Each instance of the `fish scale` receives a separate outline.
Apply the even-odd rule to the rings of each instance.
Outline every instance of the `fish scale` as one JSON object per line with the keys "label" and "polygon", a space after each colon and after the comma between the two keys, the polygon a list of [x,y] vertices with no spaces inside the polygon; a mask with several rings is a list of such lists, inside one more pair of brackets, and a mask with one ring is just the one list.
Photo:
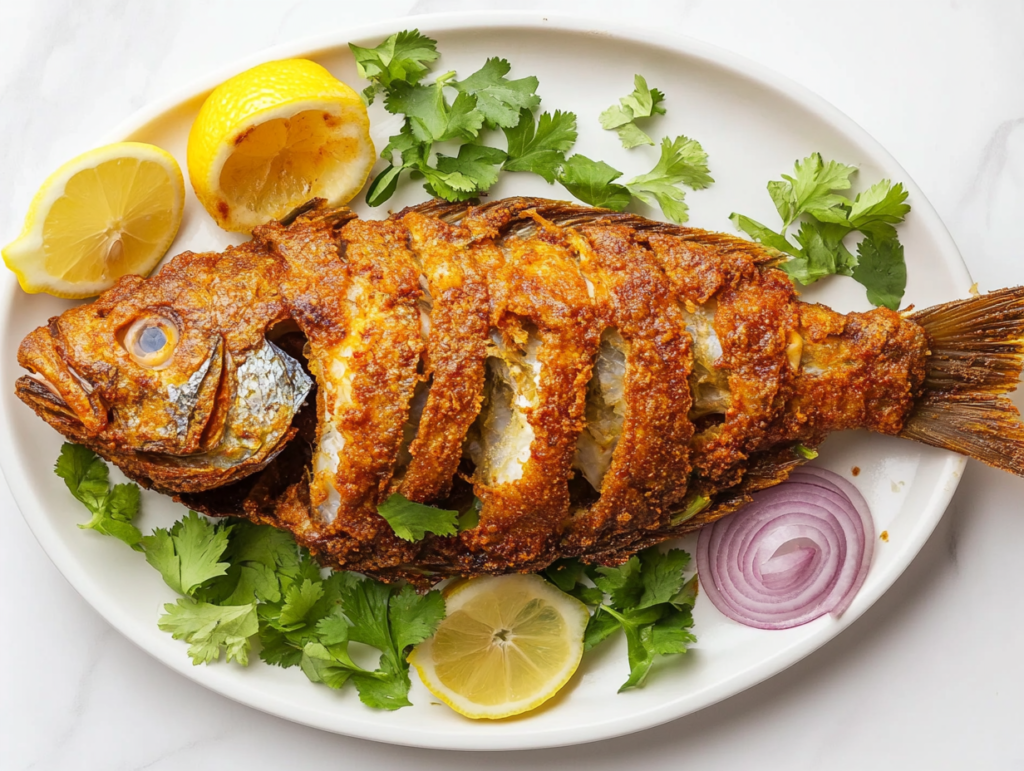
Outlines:
{"label": "fish scale", "polygon": [[[844,315],[800,300],[787,276],[775,267],[782,255],[743,239],[545,199],[513,198],[480,205],[429,202],[374,222],[314,201],[284,219],[255,229],[252,241],[219,255],[183,253],[147,281],[129,276],[91,305],[75,308],[25,338],[18,359],[32,374],[18,380],[17,394],[55,429],[117,464],[128,476],[214,516],[241,516],[290,531],[326,565],[425,585],[449,576],[535,571],[564,556],[615,565],[647,546],[697,529],[741,507],[754,491],[780,483],[830,432],[858,427],[953,449],[1015,473],[1024,474],[1024,431],[1016,411],[1002,395],[1016,386],[1024,350],[1024,288],[1010,289],[910,314],[881,309]],[[411,543],[398,538],[376,508],[395,491],[415,501],[466,512],[479,508],[478,522],[458,534]],[[148,314],[175,325],[180,335],[154,368],[141,365],[118,334]],[[188,430],[168,431],[188,402]]]}

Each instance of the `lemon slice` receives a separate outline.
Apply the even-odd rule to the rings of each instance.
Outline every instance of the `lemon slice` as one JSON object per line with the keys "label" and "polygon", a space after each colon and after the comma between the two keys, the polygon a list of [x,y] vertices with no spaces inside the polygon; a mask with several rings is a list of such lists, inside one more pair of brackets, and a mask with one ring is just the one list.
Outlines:
{"label": "lemon slice", "polygon": [[153,145],[127,142],[108,145],[86,152],[60,167],[45,181],[33,199],[21,235],[1,251],[6,265],[16,274],[23,289],[31,293],[44,292],[66,298],[91,297],[112,286],[122,276],[129,273],[148,274],[166,253],[180,226],[184,197],[184,185],[181,170],[172,155]]}
{"label": "lemon slice", "polygon": [[267,62],[223,82],[206,98],[189,134],[187,156],[190,179],[199,201],[224,230],[245,233],[271,219],[279,219],[312,197],[323,197],[333,206],[348,202],[362,188],[375,161],[375,151],[369,133],[367,110],[360,96],[317,63],[300,59]]}
{"label": "lemon slice", "polygon": [[519,714],[538,707],[561,689],[577,669],[583,652],[583,635],[590,616],[584,604],[535,575],[512,575],[474,579],[456,584],[446,598],[447,614],[433,637],[415,647],[409,657],[427,688],[445,703],[466,717],[496,719]]}

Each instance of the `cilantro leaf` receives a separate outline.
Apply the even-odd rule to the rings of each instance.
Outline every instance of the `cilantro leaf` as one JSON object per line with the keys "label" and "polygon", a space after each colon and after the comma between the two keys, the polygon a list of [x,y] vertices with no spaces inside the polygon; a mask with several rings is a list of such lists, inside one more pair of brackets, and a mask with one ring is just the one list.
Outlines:
{"label": "cilantro leaf", "polygon": [[566,559],[558,562],[551,566],[545,571],[544,576],[561,590],[588,605],[600,605],[604,599],[604,591],[596,586],[588,585],[583,582],[587,572],[583,564],[574,559]]}
{"label": "cilantro leaf", "polygon": [[380,668],[373,673],[355,673],[352,678],[362,702],[372,708],[393,710],[412,705],[408,698],[408,693],[411,686],[407,665],[395,662],[387,658],[382,658]]}
{"label": "cilantro leaf", "polygon": [[311,682],[324,684],[335,689],[341,689],[353,674],[367,671],[354,663],[349,655],[347,647],[348,638],[342,638],[331,644],[313,641],[306,643],[302,649],[300,663],[301,668]]}
{"label": "cilantro leaf", "polygon": [[540,97],[536,94],[538,79],[532,76],[516,80],[509,80],[504,77],[512,67],[506,60],[495,57],[487,60],[482,68],[462,81],[453,81],[449,84],[460,92],[475,97],[477,108],[489,126],[493,127],[510,128],[516,126],[520,119],[520,110],[531,110],[540,104]]}
{"label": "cilantro leaf", "polygon": [[288,589],[277,622],[279,630],[290,630],[304,624],[305,619],[310,610],[323,595],[323,584],[306,579],[301,585],[294,585]]}
{"label": "cilantro leaf", "polygon": [[620,629],[619,621],[609,613],[602,612],[603,605],[599,604],[598,608],[591,617],[586,628],[584,636],[584,650],[589,650]]}
{"label": "cilantro leaf", "polygon": [[454,535],[458,532],[458,511],[440,509],[411,501],[397,493],[391,495],[386,501],[378,506],[378,513],[390,524],[396,535],[404,540],[413,542],[422,540],[428,532],[443,536]]}
{"label": "cilantro leaf", "polygon": [[369,645],[389,654],[393,653],[394,647],[391,636],[388,615],[388,606],[391,594],[391,587],[373,580],[363,580],[354,583],[345,589],[342,596],[342,607],[346,616],[351,621],[350,639]]}
{"label": "cilantro leaf", "polygon": [[810,220],[802,223],[796,239],[802,248],[798,250],[789,249],[794,253],[794,259],[778,266],[803,285],[808,285],[826,276],[836,274],[851,275],[856,259],[843,244],[843,240],[850,231],[847,226]]}
{"label": "cilantro leaf", "polygon": [[844,222],[846,218],[841,207],[849,202],[841,196],[834,195],[832,191],[849,189],[851,185],[850,177],[857,169],[835,161],[824,162],[819,152],[813,154],[795,163],[794,176],[782,175],[783,180],[770,182],[768,186],[769,193],[784,223],[784,231],[803,213],[810,214],[821,221],[834,222]]}
{"label": "cilantro leaf", "polygon": [[681,549],[672,549],[664,553],[653,549],[644,552],[640,576],[643,587],[643,593],[636,605],[636,609],[643,609],[671,601],[678,595],[684,584],[683,574],[690,562],[690,555]]}
{"label": "cilantro leaf", "polygon": [[218,561],[226,549],[231,526],[216,528],[207,520],[191,510],[187,515],[169,530],[157,528],[152,535],[143,537],[142,541],[147,561],[161,572],[165,583],[181,595],[191,596],[199,586],[208,580],[227,573],[228,563]]}
{"label": "cilantro leaf", "polygon": [[222,558],[229,566],[225,574],[207,582],[193,594],[196,599],[217,604],[245,604],[257,599],[262,602],[277,603],[281,601],[281,588],[277,573],[279,569],[296,567],[299,562],[298,548],[290,534],[267,525],[257,525],[240,519],[231,525],[228,544]]}
{"label": "cilantro leaf", "polygon": [[518,124],[511,128],[503,128],[508,147],[503,169],[510,171],[531,172],[543,177],[549,184],[554,182],[560,167],[565,161],[565,154],[577,140],[576,117],[574,113],[557,111],[553,114],[546,112],[542,113],[536,123],[530,110],[522,110]]}
{"label": "cilantro leaf", "polygon": [[378,668],[375,672],[354,674],[352,678],[362,701],[369,706],[386,709],[396,709],[409,703],[407,697],[410,684],[405,656],[406,649],[431,635],[444,615],[444,602],[439,592],[433,590],[420,598],[409,585],[397,591],[390,586],[368,579],[349,584],[342,593],[342,609],[350,622],[349,639],[375,647],[382,652]]}
{"label": "cilantro leaf", "polygon": [[348,656],[347,646],[337,645],[329,647],[319,642],[309,642],[302,649],[299,665],[304,673],[311,682],[324,684],[335,689],[340,689],[347,683],[354,672],[361,671]]}
{"label": "cilantro leaf", "polygon": [[638,555],[632,555],[628,561],[616,567],[598,567],[593,578],[594,582],[599,588],[610,596],[613,605],[624,608],[637,606],[644,592],[644,586],[641,574],[641,563]]}
{"label": "cilantro leaf", "polygon": [[673,141],[667,137],[662,140],[660,159],[652,171],[637,177],[625,184],[626,189],[635,197],[649,205],[658,204],[669,221],[679,224],[688,220],[688,208],[684,202],[684,191],[677,186],[684,183],[694,189],[702,189],[713,183],[707,164],[707,154],[697,141],[681,135]]}
{"label": "cilantro leaf", "polygon": [[477,108],[476,97],[460,91],[450,106],[444,95],[444,85],[452,74],[439,77],[433,86],[411,85],[404,83],[396,83],[386,96],[385,107],[389,112],[405,114],[411,134],[420,144],[456,139],[472,140],[477,137],[484,122],[484,116]]}
{"label": "cilantro leaf", "polygon": [[176,604],[167,604],[163,607],[166,612],[158,621],[159,628],[172,634],[173,639],[184,640],[190,644],[188,652],[195,665],[218,660],[223,650],[226,661],[236,660],[243,665],[247,665],[252,636],[258,632],[256,604],[225,606],[218,606],[181,597]]}
{"label": "cilantro leaf", "polygon": [[657,89],[650,89],[642,76],[638,74],[634,76],[634,91],[619,100],[619,104],[611,106],[601,114],[599,119],[603,128],[610,130],[616,130],[623,146],[628,149],[642,144],[655,145],[654,141],[636,125],[635,120],[658,114],[665,114],[665,108],[659,105],[665,98],[663,93]]}
{"label": "cilantro leaf", "polygon": [[418,644],[432,635],[445,614],[445,602],[440,592],[433,591],[420,596],[412,586],[407,584],[393,594],[390,600],[388,616],[394,644],[400,655],[406,648]]}
{"label": "cilantro leaf", "polygon": [[[473,144],[461,145],[457,158],[438,154],[436,165],[437,171],[444,175],[452,175],[457,174],[470,181],[472,187],[471,194],[488,190],[498,179],[499,167],[506,159],[506,154],[499,149]],[[433,187],[435,178],[426,169],[420,168]],[[454,200],[442,194],[447,200]]]}
{"label": "cilantro leaf", "polygon": [[471,502],[467,508],[458,515],[458,529],[460,533],[475,528],[479,525],[479,515],[483,505],[480,499],[474,496]]}
{"label": "cilantro leaf", "polygon": [[901,183],[893,186],[889,180],[883,179],[864,192],[858,194],[851,207],[849,214],[849,222],[855,228],[867,234],[882,238],[894,239],[896,235],[894,225],[903,221],[910,208],[905,202],[909,194]]}
{"label": "cilantro leaf", "polygon": [[140,506],[140,491],[135,483],[119,484],[110,489],[108,480],[109,474],[107,464],[90,450],[82,446],[70,443],[64,443],[55,466],[55,473],[62,478],[72,495],[84,505],[92,515],[89,521],[78,525],[83,529],[90,529],[119,539],[137,550],[143,535],[131,522],[138,513]]}
{"label": "cilantro leaf", "polygon": [[784,235],[771,230],[764,225],[746,216],[736,213],[731,213],[730,218],[738,229],[747,234],[754,240],[776,251],[792,255],[795,249]]}
{"label": "cilantro leaf", "polygon": [[853,278],[866,287],[868,300],[876,306],[883,306],[893,310],[898,310],[906,288],[907,274],[902,245],[894,238],[877,238],[873,235],[869,235],[858,244],[858,262],[853,271]]}
{"label": "cilantro leaf", "polygon": [[693,623],[691,607],[676,608],[671,609],[653,626],[650,641],[650,647],[655,654],[665,655],[685,653],[688,645],[696,642],[696,637],[689,630]]}
{"label": "cilantro leaf", "polygon": [[[265,662],[286,668],[301,664],[304,647],[311,641],[318,641],[329,646],[348,639],[348,623],[341,615],[341,603],[344,592],[359,580],[353,573],[335,572],[325,579],[320,578],[318,569],[314,571],[302,566],[313,563],[304,558],[297,563],[299,575],[292,577],[279,572],[284,598],[280,603],[267,603],[259,606],[261,650],[259,655]],[[344,634],[338,631],[344,625]]]}
{"label": "cilantro leaf", "polygon": [[[696,598],[697,576],[685,581],[684,573],[690,562],[689,553],[676,549],[663,552],[651,548],[632,556],[626,563],[616,567],[599,567],[589,572],[597,586],[609,595],[609,602],[599,604],[591,617],[584,635],[584,649],[588,650],[599,644],[621,627],[626,635],[630,675],[619,691],[642,686],[657,656],[684,653],[696,639],[689,630],[693,623],[691,611]],[[559,587],[576,586],[580,576],[577,568],[570,561],[549,574],[557,578]]]}
{"label": "cilantro leaf", "polygon": [[372,103],[378,90],[389,89],[397,82],[415,85],[429,70],[428,63],[435,61],[439,55],[436,49],[436,41],[414,30],[406,30],[392,35],[375,48],[366,48],[349,43],[360,76],[372,82],[363,93],[368,103]]}
{"label": "cilantro leaf", "polygon": [[[906,201],[908,194],[903,186],[883,179],[851,200],[835,192],[849,189],[855,168],[835,161],[825,162],[818,152],[794,163],[794,176],[785,175],[768,183],[768,191],[783,221],[782,231],[778,233],[747,217],[734,213],[730,218],[740,230],[772,249],[790,256],[790,260],[778,266],[797,282],[806,286],[828,275],[846,275],[864,285],[871,304],[897,309],[905,291],[906,269],[902,247],[897,239],[895,225],[903,221],[910,209]],[[844,241],[855,231],[864,235],[854,256]],[[785,234],[789,226],[800,219],[800,225],[793,244]]]}
{"label": "cilantro leaf", "polygon": [[[431,636],[445,613],[444,599],[436,590],[419,596],[411,586],[396,588],[346,572],[336,572],[323,579],[320,566],[288,533],[243,521],[215,525],[192,510],[170,528],[158,528],[138,542],[148,562],[159,571],[165,582],[183,597],[165,605],[157,626],[189,644],[188,653],[195,665],[224,659],[247,665],[253,637],[260,636],[260,657],[268,663],[288,667],[299,665],[310,680],[337,688],[352,680],[365,704],[390,710],[409,704],[408,648]],[[123,484],[109,488],[107,465],[86,448],[66,443],[54,468],[75,497],[93,511],[95,528],[118,535],[117,527],[132,527],[129,521],[139,509],[140,494],[137,485]],[[370,672],[356,665],[347,652],[350,639],[376,647],[382,653],[377,670]],[[440,512],[451,516],[450,527],[454,527],[454,512]]]}
{"label": "cilantro leaf", "polygon": [[557,176],[558,181],[574,196],[585,203],[618,211],[623,210],[629,203],[632,197],[630,191],[621,185],[613,182],[623,174],[603,162],[592,160],[580,154],[575,154],[566,160]]}
{"label": "cilantro leaf", "polygon": [[106,464],[92,451],[82,446],[66,442],[62,446],[55,468],[55,473],[62,478],[72,495],[92,511],[100,510],[108,492],[108,469]]}

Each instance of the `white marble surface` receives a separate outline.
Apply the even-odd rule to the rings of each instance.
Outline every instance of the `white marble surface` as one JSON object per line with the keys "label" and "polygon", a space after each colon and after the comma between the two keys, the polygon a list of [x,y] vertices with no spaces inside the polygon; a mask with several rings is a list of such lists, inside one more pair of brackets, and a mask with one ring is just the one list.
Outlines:
{"label": "white marble surface", "polygon": [[[69,587],[35,542],[6,489],[0,484],[0,581],[5,597],[0,623],[0,767],[7,769],[197,769],[313,767],[460,769],[477,768],[704,769],[1023,768],[1020,716],[1024,715],[1024,610],[1017,567],[1024,544],[1024,483],[971,462],[947,515],[923,551],[890,592],[847,632],[806,660],[760,686],[694,716],[633,736],[577,748],[483,756],[395,748],[318,732],[242,707],[179,677],[121,638]],[[0,202],[0,241],[12,239],[36,185],[61,161],[93,145],[130,112],[198,76],[273,44],[344,26],[420,13],[477,8],[563,10],[672,29],[726,47],[782,72],[826,97],[881,141],[921,186],[946,222],[982,290],[1024,281],[1018,210],[1024,202],[1024,9],[1020,2],[810,2],[602,0],[563,3],[377,0],[359,5],[345,0],[189,1],[137,3],[84,0],[0,1],[0,161],[6,193]]]}

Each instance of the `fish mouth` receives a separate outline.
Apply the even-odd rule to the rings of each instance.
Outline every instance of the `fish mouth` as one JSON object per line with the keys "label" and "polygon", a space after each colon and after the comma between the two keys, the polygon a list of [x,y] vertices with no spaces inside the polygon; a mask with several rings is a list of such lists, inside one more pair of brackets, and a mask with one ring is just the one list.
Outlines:
{"label": "fish mouth", "polygon": [[45,419],[48,414],[59,414],[62,425],[72,421],[78,423],[83,431],[91,435],[99,434],[109,423],[108,410],[95,386],[82,376],[64,360],[57,349],[52,327],[55,321],[48,327],[40,327],[29,334],[21,343],[18,353],[18,363],[31,374],[20,377],[16,384],[16,394]]}

